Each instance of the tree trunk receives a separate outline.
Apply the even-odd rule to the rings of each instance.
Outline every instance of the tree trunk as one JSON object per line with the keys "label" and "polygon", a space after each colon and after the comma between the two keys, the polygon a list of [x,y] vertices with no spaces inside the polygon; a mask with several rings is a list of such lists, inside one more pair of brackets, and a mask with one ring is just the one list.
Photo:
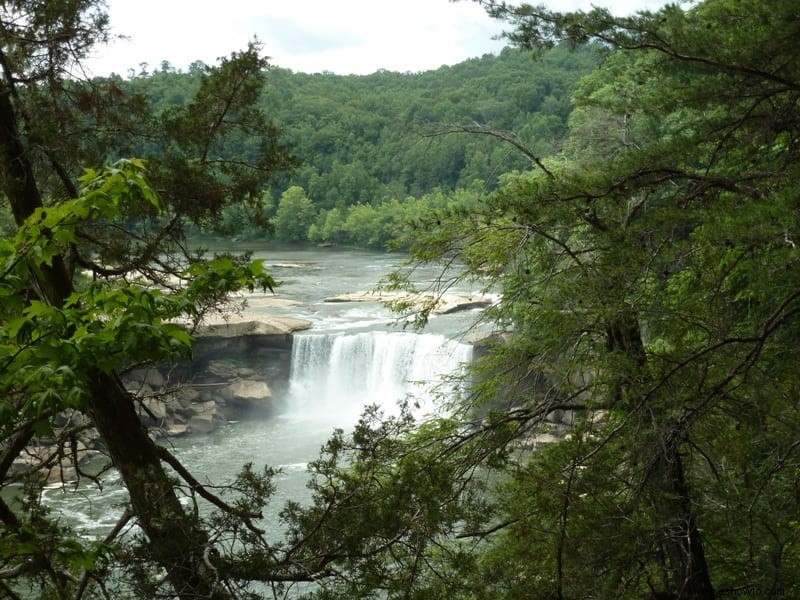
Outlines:
{"label": "tree trunk", "polygon": [[713,600],[715,596],[701,538],[695,519],[680,453],[680,437],[658,408],[639,406],[639,398],[634,388],[641,375],[638,371],[646,365],[647,358],[637,317],[632,308],[627,307],[618,319],[609,326],[607,332],[607,347],[609,351],[622,352],[632,360],[632,372],[619,374],[613,398],[629,411],[645,409],[654,435],[647,448],[650,454],[645,477],[644,490],[655,513],[657,521],[656,538],[668,560],[667,571],[670,588],[665,595],[676,600]]}
{"label": "tree trunk", "polygon": [[116,376],[98,373],[90,384],[91,406],[95,424],[107,447],[115,466],[121,475],[130,495],[133,512],[148,538],[152,559],[166,569],[170,581],[180,598],[211,598],[214,591],[213,569],[204,560],[208,543],[207,535],[195,520],[185,513],[174,491],[174,485],[163,469],[156,446],[149,437],[136,413],[133,400]]}
{"label": "tree trunk", "polygon": [[659,446],[646,486],[652,499],[661,528],[658,537],[667,558],[672,590],[676,600],[713,600],[716,596],[713,588],[701,538],[694,515],[679,448],[679,440],[675,436]]}
{"label": "tree trunk", "polygon": [[[168,579],[181,599],[225,597],[224,591],[217,591],[213,567],[206,561],[208,538],[202,528],[181,507],[172,482],[161,464],[157,449],[136,415],[133,399],[115,375],[95,372],[88,383],[90,394],[88,401],[97,429],[107,445],[109,453],[129,492],[133,511],[149,540],[153,559],[166,570]],[[43,204],[27,152],[19,133],[12,98],[12,83],[0,83],[0,182],[9,199],[16,222],[20,224]],[[56,256],[49,268],[45,266],[31,283],[34,292],[43,300],[59,308],[72,291],[72,284],[63,260]]]}

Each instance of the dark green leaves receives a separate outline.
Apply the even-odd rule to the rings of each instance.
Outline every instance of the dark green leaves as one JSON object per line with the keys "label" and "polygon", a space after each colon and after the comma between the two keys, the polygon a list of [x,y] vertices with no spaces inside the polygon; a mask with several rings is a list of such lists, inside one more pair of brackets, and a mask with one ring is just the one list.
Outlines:
{"label": "dark green leaves", "polygon": [[[36,210],[19,229],[13,243],[5,242],[0,246],[6,270],[0,284],[0,293],[4,296],[0,342],[0,387],[15,400],[1,411],[7,425],[13,416],[21,419],[51,418],[60,410],[83,407],[87,376],[96,371],[110,373],[129,364],[165,360],[189,356],[191,352],[191,337],[181,322],[197,317],[198,306],[242,288],[272,290],[274,282],[260,261],[249,261],[226,256],[196,262],[185,270],[186,286],[176,290],[143,286],[123,281],[96,280],[73,292],[60,307],[38,300],[24,300],[30,273],[37,273],[51,265],[54,258],[66,254],[81,232],[99,221],[114,222],[142,203],[152,210],[160,210],[160,200],[146,179],[144,163],[138,159],[122,160],[103,171],[87,170],[80,179],[82,186],[79,198]],[[13,415],[12,404],[18,412]]]}

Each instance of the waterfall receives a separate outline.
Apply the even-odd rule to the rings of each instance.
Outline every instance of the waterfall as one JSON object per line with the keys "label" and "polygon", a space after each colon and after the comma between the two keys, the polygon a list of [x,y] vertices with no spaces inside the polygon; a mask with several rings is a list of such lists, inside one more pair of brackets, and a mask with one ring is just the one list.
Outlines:
{"label": "waterfall", "polygon": [[[367,332],[349,335],[339,334],[298,335],[294,336],[289,393],[289,412],[317,418],[355,422],[365,405],[378,404],[388,413],[396,413],[398,401],[408,398],[423,405],[422,412],[430,411],[433,390],[472,358],[472,346],[448,340],[440,335],[399,332]],[[457,386],[448,381],[450,394],[457,392]]]}

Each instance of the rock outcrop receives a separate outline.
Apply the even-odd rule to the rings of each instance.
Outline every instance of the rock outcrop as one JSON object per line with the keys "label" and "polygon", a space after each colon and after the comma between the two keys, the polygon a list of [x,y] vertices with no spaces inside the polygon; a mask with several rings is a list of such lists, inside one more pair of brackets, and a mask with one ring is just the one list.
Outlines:
{"label": "rock outcrop", "polygon": [[311,322],[290,317],[252,312],[233,313],[195,330],[194,360],[173,365],[134,370],[123,376],[127,389],[137,396],[139,413],[144,423],[159,435],[171,436],[208,433],[230,421],[269,416],[276,411],[273,389],[281,390],[287,386],[293,333],[311,327]]}
{"label": "rock outcrop", "polygon": [[428,294],[414,294],[399,292],[388,292],[360,291],[325,298],[324,301],[340,303],[349,302],[378,302],[390,304],[395,303],[407,304],[411,310],[421,310],[432,306],[431,312],[435,314],[446,314],[491,306],[496,301],[493,297],[486,295],[466,295],[444,294],[440,295]]}
{"label": "rock outcrop", "polygon": [[311,322],[301,319],[280,315],[262,315],[258,313],[239,313],[233,318],[221,320],[200,326],[195,332],[195,336],[199,338],[211,337],[222,338],[232,338],[246,336],[286,336],[298,331],[307,329],[311,327]]}
{"label": "rock outcrop", "polygon": [[152,385],[159,380],[151,368],[149,374],[133,373],[126,378],[135,386],[136,382],[148,383],[158,397],[158,411],[148,404],[143,405],[143,417],[148,424],[161,429],[167,435],[180,435],[194,433],[207,433],[230,421],[268,416],[275,411],[273,389],[282,390],[287,386],[293,333],[311,327],[311,322],[290,317],[256,312],[234,312],[200,327],[195,331],[194,359],[190,362],[173,365],[168,377],[162,372],[161,378],[170,381],[158,386]]}
{"label": "rock outcrop", "polygon": [[98,434],[86,417],[77,411],[68,410],[59,414],[55,420],[55,433],[59,431],[70,431],[71,435],[65,436],[62,444],[57,443],[55,439],[47,436],[38,437],[19,454],[9,468],[9,473],[23,478],[27,476],[38,477],[48,483],[56,484],[63,481],[75,480],[77,476],[77,465],[83,465],[101,453],[101,445],[98,438]]}
{"label": "rock outcrop", "polygon": [[282,315],[273,315],[255,312],[241,312],[230,314],[198,327],[194,333],[195,337],[194,349],[196,355],[223,352],[234,354],[245,352],[253,348],[272,348],[291,349],[293,333],[310,328],[312,324],[310,321]]}

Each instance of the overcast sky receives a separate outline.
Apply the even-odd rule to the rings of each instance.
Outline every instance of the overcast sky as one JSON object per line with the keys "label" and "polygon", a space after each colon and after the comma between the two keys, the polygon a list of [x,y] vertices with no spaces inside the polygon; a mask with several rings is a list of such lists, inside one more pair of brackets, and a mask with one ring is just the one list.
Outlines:
{"label": "overcast sky", "polygon": [[[213,65],[219,57],[241,49],[255,36],[263,43],[263,50],[273,65],[307,73],[329,71],[339,74],[369,74],[381,69],[404,72],[429,70],[501,50],[504,43],[491,39],[502,31],[502,24],[489,18],[477,4],[467,0],[454,3],[444,0],[226,0],[222,2],[207,0],[108,0],[113,33],[130,37],[98,52],[90,67],[95,74],[117,73],[124,76],[144,62],[156,70],[164,59],[183,71],[196,59]],[[618,14],[657,8],[668,0],[543,0],[558,10],[587,9],[592,5],[608,7]]]}

